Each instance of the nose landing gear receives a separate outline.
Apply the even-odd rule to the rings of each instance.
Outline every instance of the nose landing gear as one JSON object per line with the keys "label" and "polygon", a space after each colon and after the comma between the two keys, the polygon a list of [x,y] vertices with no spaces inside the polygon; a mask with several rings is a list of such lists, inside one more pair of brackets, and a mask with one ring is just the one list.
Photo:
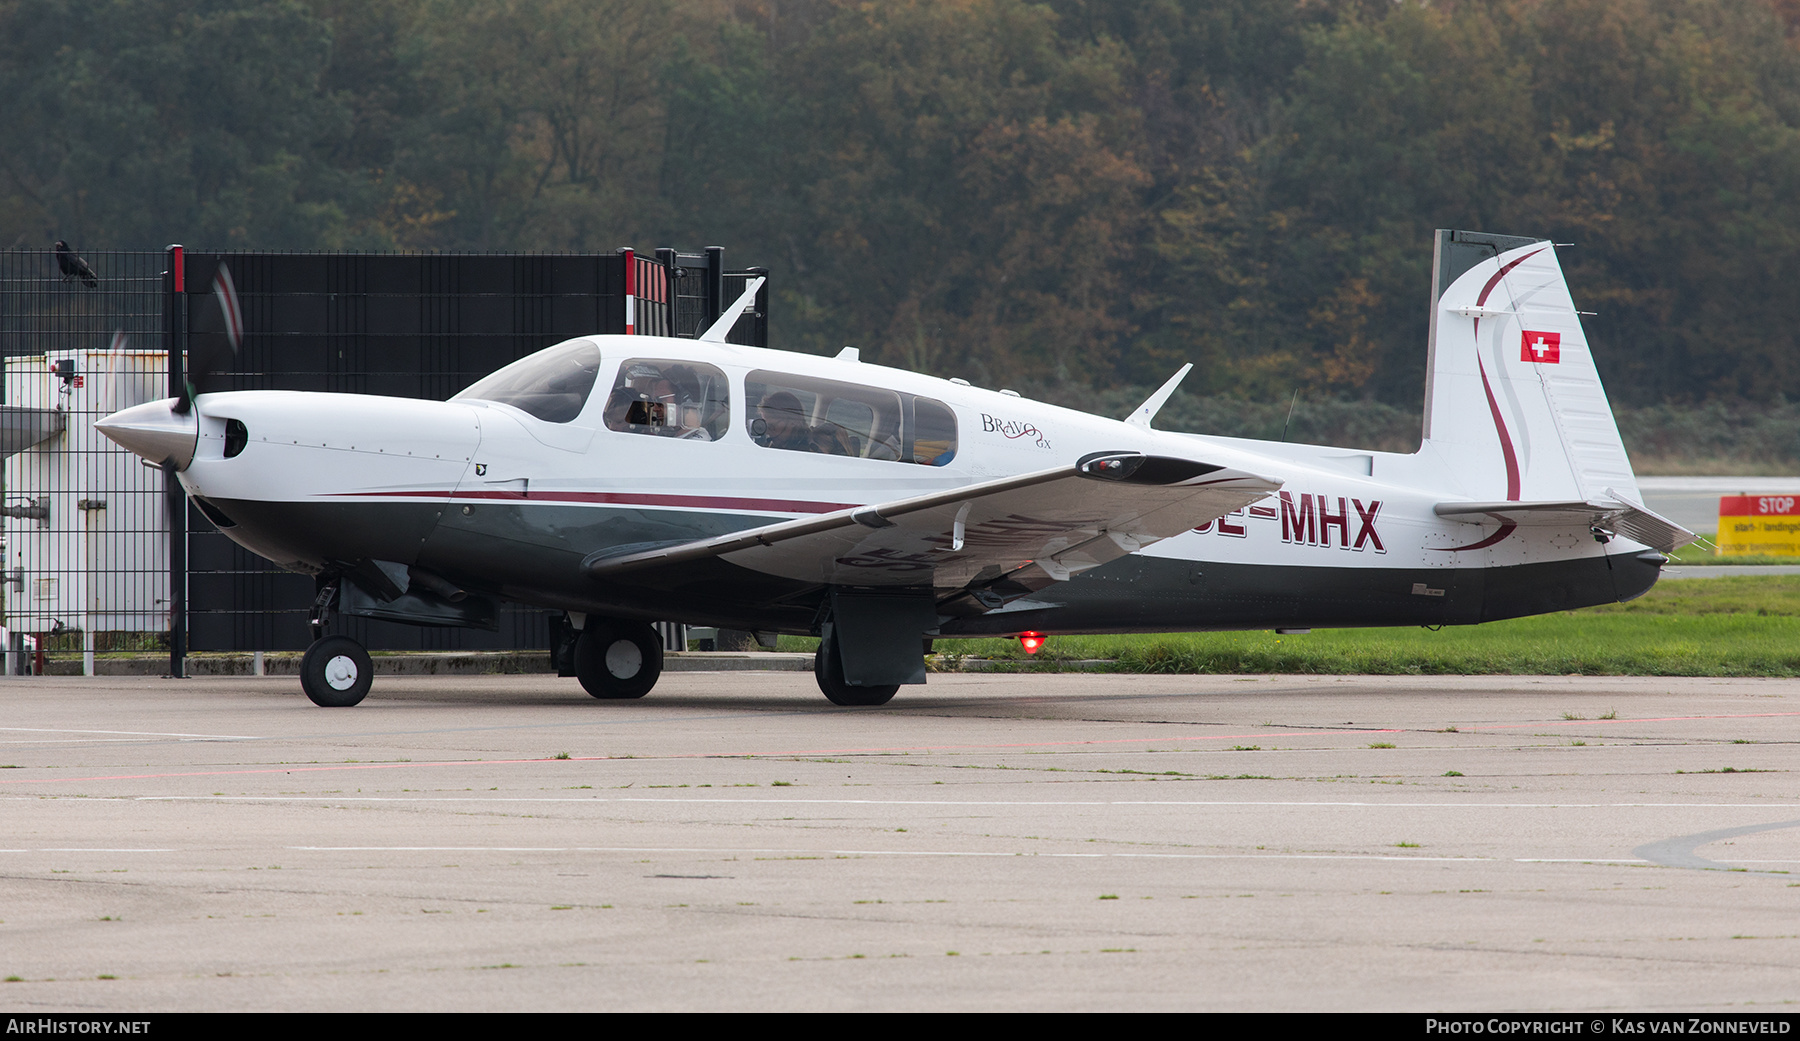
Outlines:
{"label": "nose landing gear", "polygon": [[335,579],[321,586],[310,611],[310,620],[314,641],[302,656],[300,674],[303,690],[311,701],[322,707],[349,707],[360,703],[369,691],[373,680],[372,662],[365,648],[355,640],[342,635],[326,636],[325,629],[329,622],[331,609],[339,591],[339,582]]}
{"label": "nose landing gear", "polygon": [[303,690],[314,703],[323,707],[347,707],[356,705],[367,695],[372,683],[372,663],[367,651],[356,641],[342,635],[326,637],[316,640],[303,655],[300,672]]}

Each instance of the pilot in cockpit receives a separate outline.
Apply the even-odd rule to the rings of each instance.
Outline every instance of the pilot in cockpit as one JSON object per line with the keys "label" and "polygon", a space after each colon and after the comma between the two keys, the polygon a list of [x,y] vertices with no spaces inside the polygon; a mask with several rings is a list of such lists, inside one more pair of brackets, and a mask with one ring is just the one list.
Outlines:
{"label": "pilot in cockpit", "polygon": [[660,433],[667,425],[667,404],[653,399],[648,393],[629,386],[624,386],[613,389],[604,412],[604,423],[611,430],[636,433]]}
{"label": "pilot in cockpit", "polygon": [[669,411],[669,435],[685,439],[712,441],[713,436],[707,425],[712,420],[701,380],[691,367],[684,365],[673,365],[664,371],[659,386],[667,390],[667,397],[663,399],[671,403]]}
{"label": "pilot in cockpit", "polygon": [[721,419],[727,403],[708,394],[706,384],[691,366],[683,364],[636,361],[628,363],[621,371],[619,382],[609,397],[603,414],[606,427],[618,431],[689,440],[712,441],[715,437],[712,427]]}

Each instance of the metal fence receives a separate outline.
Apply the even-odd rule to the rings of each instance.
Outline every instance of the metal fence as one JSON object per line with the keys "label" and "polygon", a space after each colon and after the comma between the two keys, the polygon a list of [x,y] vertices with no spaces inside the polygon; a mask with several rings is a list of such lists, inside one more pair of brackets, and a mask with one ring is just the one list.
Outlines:
{"label": "metal fence", "polygon": [[[199,251],[83,254],[92,274],[67,277],[52,251],[0,251],[0,350],[6,365],[0,444],[5,447],[5,623],[15,652],[35,644],[102,650],[171,645],[177,670],[183,650],[282,650],[307,646],[314,579],[280,570],[222,536],[192,505],[171,510],[163,476],[91,430],[91,422],[117,409],[170,394],[170,344],[199,369],[198,390],[291,389],[443,399],[515,359],[564,339],[597,332],[697,336],[759,271],[726,272],[717,248],[699,254],[621,252],[593,255],[207,253]],[[344,618],[346,633],[372,648],[449,650],[548,646],[544,614],[515,607],[502,613],[499,631],[424,628],[360,618]],[[243,344],[233,354],[211,283],[221,263],[228,267],[243,311]],[[732,331],[733,342],[767,345],[767,286]]]}
{"label": "metal fence", "polygon": [[91,430],[94,419],[160,393],[167,384],[162,253],[89,253],[64,259],[46,251],[0,253],[0,352],[6,369],[0,387],[4,425],[4,595],[9,672],[27,664],[20,651],[41,651],[52,642],[92,651],[160,646],[169,631],[168,509],[160,475]]}

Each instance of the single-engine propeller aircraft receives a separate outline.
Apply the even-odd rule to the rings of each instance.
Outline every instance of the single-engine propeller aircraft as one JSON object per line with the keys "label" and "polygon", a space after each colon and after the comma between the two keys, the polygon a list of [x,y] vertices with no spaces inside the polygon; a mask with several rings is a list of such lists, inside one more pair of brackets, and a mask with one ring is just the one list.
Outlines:
{"label": "single-engine propeller aircraft", "polygon": [[[884,705],[901,685],[925,682],[922,647],[931,639],[1077,633],[1464,624],[1632,599],[1655,583],[1665,556],[1694,535],[1645,509],[1551,242],[1440,232],[1422,446],[1405,455],[1158,431],[1150,423],[1187,368],[1123,420],[1107,419],[945,379],[860,362],[854,347],[828,358],[726,344],[723,336],[757,285],[699,340],[607,335],[570,339],[504,367],[445,401],[274,391],[217,393],[145,403],[105,418],[99,428],[125,448],[173,469],[199,509],[231,539],[282,566],[317,576],[313,644],[303,660],[303,689],[320,706],[356,705],[371,687],[371,661],[355,640],[326,633],[334,612],[437,625],[490,625],[501,600],[567,612],[556,655],[594,698],[639,698],[652,689],[663,665],[653,619],[821,637],[814,670],[819,688],[837,705]],[[1447,265],[1445,246],[1455,234],[1488,246]]]}

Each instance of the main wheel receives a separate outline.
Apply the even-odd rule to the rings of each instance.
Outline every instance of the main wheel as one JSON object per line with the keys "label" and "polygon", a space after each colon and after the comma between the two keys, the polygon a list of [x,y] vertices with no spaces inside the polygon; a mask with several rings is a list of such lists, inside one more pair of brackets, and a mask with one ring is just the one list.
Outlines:
{"label": "main wheel", "polygon": [[636,699],[648,694],[660,677],[663,665],[663,655],[660,638],[648,623],[614,622],[591,618],[576,642],[574,664],[577,677],[588,694],[600,699]]}
{"label": "main wheel", "polygon": [[864,686],[852,686],[845,682],[840,653],[833,638],[822,639],[815,655],[814,672],[819,687],[829,701],[839,706],[879,706],[891,701],[898,689],[898,685]]}
{"label": "main wheel", "polygon": [[303,655],[300,672],[303,689],[310,700],[321,707],[347,707],[356,705],[367,695],[372,683],[372,663],[366,650],[356,641],[344,636],[330,636],[315,641]]}

